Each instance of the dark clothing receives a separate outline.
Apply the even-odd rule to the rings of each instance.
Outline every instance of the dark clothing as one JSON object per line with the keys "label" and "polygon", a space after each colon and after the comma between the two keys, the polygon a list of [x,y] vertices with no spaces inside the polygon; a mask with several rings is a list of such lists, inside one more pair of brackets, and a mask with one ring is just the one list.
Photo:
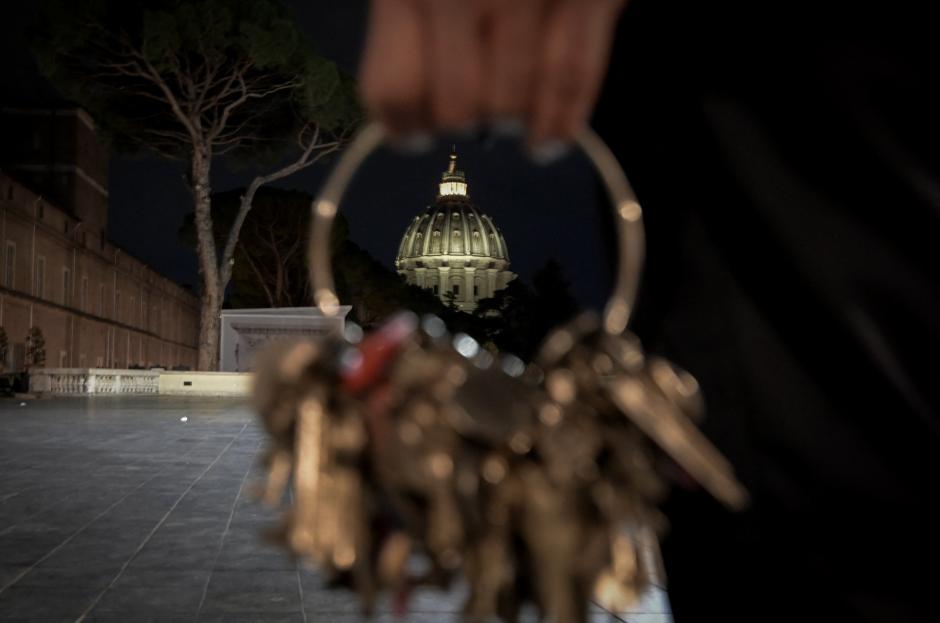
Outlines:
{"label": "dark clothing", "polygon": [[702,492],[675,491],[666,507],[672,526],[663,547],[676,621],[933,621],[939,518],[934,508],[940,465],[940,107],[936,86],[940,48],[928,4],[823,2],[632,0],[624,18],[595,125],[616,150],[644,207],[648,233],[648,261],[635,325],[648,350],[665,354],[699,378],[708,404],[707,434],[732,461],[754,500],[750,510],[740,514],[727,513]]}

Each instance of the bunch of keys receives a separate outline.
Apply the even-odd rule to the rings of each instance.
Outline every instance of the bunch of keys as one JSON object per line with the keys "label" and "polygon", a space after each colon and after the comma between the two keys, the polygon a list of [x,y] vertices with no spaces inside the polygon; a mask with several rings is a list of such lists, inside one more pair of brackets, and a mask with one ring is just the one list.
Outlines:
{"label": "bunch of keys", "polygon": [[[643,234],[640,208],[617,162],[597,136],[585,130],[577,141],[601,175],[616,210],[621,261],[613,295],[601,317],[587,313],[549,335],[531,365],[509,355],[493,355],[465,334],[450,335],[440,319],[403,313],[358,343],[340,337],[278,345],[259,362],[254,400],[272,440],[264,498],[276,504],[291,485],[294,498],[276,535],[291,551],[357,588],[367,613],[385,588],[404,596],[416,584],[446,586],[461,578],[470,586],[464,612],[469,620],[517,620],[523,605],[533,603],[545,621],[585,622],[590,600],[616,612],[624,610],[645,590],[650,574],[640,549],[641,536],[664,526],[656,507],[668,486],[656,464],[668,457],[729,508],[742,508],[748,499],[728,463],[693,424],[704,408],[695,378],[662,359],[646,357],[637,338],[626,329],[642,266]],[[315,203],[310,252],[315,299],[325,315],[338,309],[328,254],[329,231],[342,194],[362,160],[384,140],[381,128],[369,125],[350,146]],[[420,554],[431,563],[420,577],[412,576],[409,561]]]}

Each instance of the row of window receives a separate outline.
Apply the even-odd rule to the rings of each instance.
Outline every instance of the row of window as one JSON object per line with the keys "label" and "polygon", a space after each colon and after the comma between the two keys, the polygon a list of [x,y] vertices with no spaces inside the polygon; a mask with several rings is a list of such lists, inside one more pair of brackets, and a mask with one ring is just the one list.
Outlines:
{"label": "row of window", "polygon": [[[480,237],[480,233],[477,229],[472,232],[473,239],[477,239]],[[462,232],[458,229],[453,229],[453,235],[457,237],[461,236]],[[433,230],[432,234],[434,237],[438,237],[442,234],[440,230]],[[415,236],[419,239],[423,238],[423,232],[418,232]],[[495,238],[494,234],[490,233],[489,236],[491,239]]]}
{"label": "row of window", "polygon": [[[472,241],[466,244],[460,231],[455,229],[451,240],[451,246],[450,251],[459,253],[463,251],[465,243],[470,251],[474,254],[482,254],[487,252],[485,248],[482,244],[482,240],[479,232],[474,230],[472,234]],[[423,232],[417,232],[410,252],[413,256],[422,253],[423,245]],[[430,250],[432,253],[436,253],[441,243],[441,231],[433,229]],[[498,253],[494,234],[489,234],[489,242],[491,251]]]}
{"label": "row of window", "polygon": [[[12,241],[7,241],[5,252],[4,264],[3,285],[10,289],[16,289],[16,244]],[[35,281],[33,295],[42,298],[46,298],[46,258],[42,255],[38,255],[36,259]],[[62,267],[62,297],[61,304],[69,307],[72,303],[71,297],[72,289],[72,272],[70,268]],[[83,275],[80,283],[78,309],[85,311],[90,311],[87,298],[88,288],[88,277]],[[148,324],[149,318],[146,296],[141,295],[139,302],[139,315],[135,318],[127,318],[127,322],[139,322],[144,325]],[[100,316],[104,316],[105,312],[106,290],[105,284],[99,284],[97,302],[95,313]],[[121,323],[122,299],[122,293],[119,289],[115,294],[115,320]],[[137,298],[132,296],[130,300],[131,316],[137,305]]]}
{"label": "row of window", "polygon": [[[473,220],[477,220],[477,216],[472,213],[468,213],[466,218]],[[452,219],[459,219],[461,215],[459,212],[452,212]],[[443,212],[438,212],[434,218],[441,219],[445,216]],[[421,220],[426,220],[430,215],[425,215],[421,217]],[[418,220],[417,215],[414,220]]]}
{"label": "row of window", "polygon": [[[67,236],[73,233],[75,225],[68,217],[63,217],[62,222],[62,232]],[[97,235],[97,245],[102,252],[105,250],[107,237],[105,232],[103,231],[93,235]],[[36,216],[39,221],[45,221],[45,204],[40,200],[36,207]],[[87,246],[88,240],[88,232],[82,230],[79,235],[82,247]],[[14,200],[14,186],[11,184],[7,186],[6,199],[10,201]]]}

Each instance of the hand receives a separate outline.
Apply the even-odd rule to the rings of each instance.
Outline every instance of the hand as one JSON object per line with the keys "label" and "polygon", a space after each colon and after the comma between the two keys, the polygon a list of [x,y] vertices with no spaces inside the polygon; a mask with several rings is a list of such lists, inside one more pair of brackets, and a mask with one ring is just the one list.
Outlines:
{"label": "hand", "polygon": [[360,79],[362,95],[368,110],[399,138],[436,130],[466,130],[483,121],[504,129],[526,128],[531,146],[543,149],[571,138],[586,122],[592,110],[605,73],[616,21],[625,0],[373,0],[368,34]]}

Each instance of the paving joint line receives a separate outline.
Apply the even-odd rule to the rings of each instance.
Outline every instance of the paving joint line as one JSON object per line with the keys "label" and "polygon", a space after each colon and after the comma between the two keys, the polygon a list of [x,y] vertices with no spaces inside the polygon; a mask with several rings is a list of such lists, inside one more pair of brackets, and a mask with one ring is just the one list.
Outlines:
{"label": "paving joint line", "polygon": [[[35,518],[48,512],[48,509],[40,509],[33,513],[0,531],[0,536],[4,536],[19,526],[34,519]],[[127,467],[139,465],[147,460],[147,455],[141,454],[139,458],[127,464]],[[186,458],[193,454],[206,441],[203,441],[187,451],[181,458]],[[75,491],[63,497],[59,502],[65,502],[81,494]],[[106,444],[109,445],[116,445],[120,443],[119,439]],[[168,467],[163,467],[156,475],[163,473]],[[3,498],[4,501],[17,494],[17,492],[7,497]],[[27,471],[33,467],[27,467],[19,471]],[[81,453],[77,450],[69,454],[71,455]],[[0,591],[1,594],[6,587],[3,587]],[[117,502],[119,503],[124,500],[123,498]]]}
{"label": "paving joint line", "polygon": [[248,427],[247,422],[241,429],[196,479],[192,481],[189,485],[144,539],[119,570],[117,574],[111,581],[97,596],[94,600],[76,620],[75,623],[81,623],[100,601],[104,594],[114,586],[129,565],[146,545],[156,531],[160,528],[182,500],[192,489],[211,469],[229,449]]}
{"label": "paving joint line", "polygon": [[220,538],[219,545],[203,589],[202,595],[195,615],[196,621],[199,618],[207,595],[209,585],[217,563],[221,555],[226,537],[228,536],[237,505],[249,476],[255,464],[255,460],[264,442],[263,438],[258,443],[241,482],[237,495],[231,507],[225,528]]}
{"label": "paving joint line", "polygon": [[[165,467],[140,483],[110,505],[103,511],[84,524],[55,547],[29,566],[12,580],[0,588],[0,595],[17,583],[38,566],[65,546],[94,523],[106,515],[114,508],[120,504],[131,495],[162,474],[169,467]],[[23,522],[19,522],[0,532],[0,536],[5,535]],[[193,447],[183,456],[188,456],[198,448]],[[43,512],[40,511],[27,517],[27,521]]]}
{"label": "paving joint line", "polygon": [[[30,521],[49,512],[48,509],[40,509],[0,531],[0,536],[4,536],[21,525]],[[187,451],[181,458],[188,458],[195,452],[202,447],[200,446],[208,442],[203,441]],[[82,494],[79,492],[73,492],[60,499],[59,503],[66,502]],[[142,453],[141,458],[127,464],[127,467],[137,466],[143,463],[148,459]],[[163,474],[170,466],[166,466],[155,473],[154,477]],[[116,503],[120,503],[124,499],[123,497]],[[151,478],[141,484],[148,483]],[[135,492],[136,488],[129,492],[131,493]]]}

